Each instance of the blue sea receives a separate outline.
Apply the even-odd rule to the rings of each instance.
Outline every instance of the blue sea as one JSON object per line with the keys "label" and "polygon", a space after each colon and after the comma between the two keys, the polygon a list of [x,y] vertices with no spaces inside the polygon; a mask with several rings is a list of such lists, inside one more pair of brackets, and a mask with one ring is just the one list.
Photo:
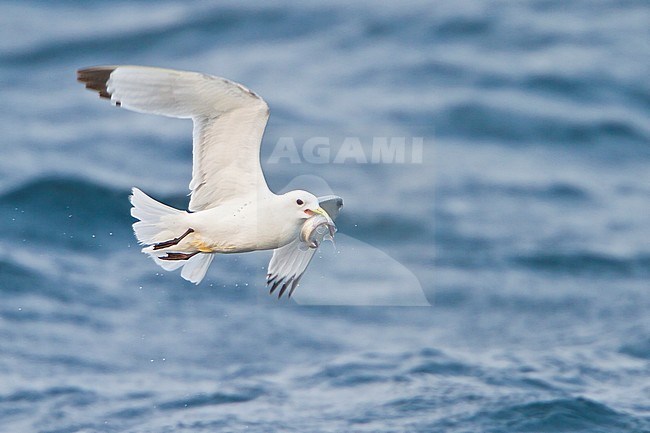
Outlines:
{"label": "blue sea", "polygon": [[[0,8],[0,432],[183,432],[575,432],[650,433],[650,6],[646,0],[398,1],[129,1],[99,2],[8,0]],[[159,268],[141,252],[132,232],[128,196],[133,185],[167,204],[186,209],[191,171],[191,122],[129,112],[112,106],[75,82],[77,68],[108,64],[139,64],[205,72],[238,81],[264,97],[272,111],[260,154],[268,182],[275,192],[298,185],[345,198],[335,245],[324,243],[291,301],[270,296],[264,282],[270,251],[216,257],[204,281],[197,286]]]}

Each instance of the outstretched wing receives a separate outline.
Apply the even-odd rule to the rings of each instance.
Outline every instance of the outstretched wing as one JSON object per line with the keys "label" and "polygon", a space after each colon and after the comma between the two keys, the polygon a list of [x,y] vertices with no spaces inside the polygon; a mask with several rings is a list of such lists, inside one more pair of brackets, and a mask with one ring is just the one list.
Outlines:
{"label": "outstretched wing", "polygon": [[194,123],[193,134],[193,171],[190,185],[191,195],[189,210],[198,211],[212,207],[231,198],[257,193],[268,194],[269,190],[263,175],[260,162],[260,145],[269,114],[268,106],[263,99],[242,85],[223,78],[198,73],[140,66],[98,66],[78,70],[77,77],[87,88],[97,91],[101,97],[108,98],[116,105],[134,111],[183,118],[192,118]]}
{"label": "outstretched wing", "polygon": [[[282,296],[289,289],[288,295],[290,298],[298,285],[305,271],[312,259],[316,251],[316,248],[301,249],[302,241],[297,237],[293,241],[282,247],[275,249],[268,268],[267,281],[271,294],[279,288],[278,297]],[[320,206],[329,214],[333,221],[336,219],[343,204],[343,200],[339,197],[332,195],[319,198]]]}

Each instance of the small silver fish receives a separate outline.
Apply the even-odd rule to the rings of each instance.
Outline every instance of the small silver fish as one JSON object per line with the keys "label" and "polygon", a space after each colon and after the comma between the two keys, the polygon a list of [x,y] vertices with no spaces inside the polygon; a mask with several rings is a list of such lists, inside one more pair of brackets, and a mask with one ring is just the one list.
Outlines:
{"label": "small silver fish", "polygon": [[300,233],[300,239],[306,248],[317,248],[324,239],[333,240],[333,237],[337,230],[337,229],[333,221],[327,216],[317,214],[307,219],[303,224]]}

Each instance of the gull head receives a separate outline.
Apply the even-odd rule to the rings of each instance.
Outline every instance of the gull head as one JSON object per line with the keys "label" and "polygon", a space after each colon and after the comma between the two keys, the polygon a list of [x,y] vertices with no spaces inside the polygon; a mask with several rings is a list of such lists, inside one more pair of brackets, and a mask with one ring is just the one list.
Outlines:
{"label": "gull head", "polygon": [[305,220],[315,215],[323,215],[328,221],[333,223],[330,217],[325,210],[321,208],[317,197],[307,191],[301,190],[294,190],[281,195],[285,207],[293,212],[300,221]]}

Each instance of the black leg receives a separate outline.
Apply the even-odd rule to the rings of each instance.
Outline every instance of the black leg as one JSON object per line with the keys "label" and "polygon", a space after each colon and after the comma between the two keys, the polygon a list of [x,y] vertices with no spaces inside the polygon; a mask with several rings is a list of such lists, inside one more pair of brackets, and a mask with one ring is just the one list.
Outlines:
{"label": "black leg", "polygon": [[183,260],[187,260],[199,253],[199,251],[195,251],[197,252],[189,253],[182,253],[168,252],[166,256],[161,257],[157,257],[161,260],[174,261]]}
{"label": "black leg", "polygon": [[153,245],[153,250],[157,250],[169,247],[176,245],[187,236],[195,231],[191,228],[189,228],[184,234],[179,237],[173,239],[168,241],[160,242],[162,243],[157,243]]}

